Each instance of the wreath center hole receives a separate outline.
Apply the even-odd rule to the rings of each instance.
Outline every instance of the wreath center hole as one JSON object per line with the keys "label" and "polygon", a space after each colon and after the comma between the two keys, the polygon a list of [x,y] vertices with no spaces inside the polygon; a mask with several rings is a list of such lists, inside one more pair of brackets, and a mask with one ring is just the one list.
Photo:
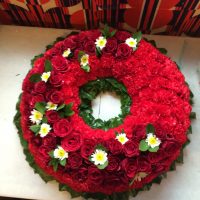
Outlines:
{"label": "wreath center hole", "polygon": [[97,119],[99,118],[106,121],[112,118],[117,117],[120,113],[121,115],[121,104],[120,97],[113,92],[102,92],[93,100],[92,101],[92,110],[93,110],[92,114],[95,119]]}

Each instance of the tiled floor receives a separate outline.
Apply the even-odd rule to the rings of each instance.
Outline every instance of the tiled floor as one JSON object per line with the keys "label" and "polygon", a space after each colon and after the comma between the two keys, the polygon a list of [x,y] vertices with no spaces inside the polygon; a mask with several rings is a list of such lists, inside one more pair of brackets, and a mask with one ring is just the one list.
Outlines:
{"label": "tiled floor", "polygon": [[[46,184],[35,174],[25,161],[16,131],[12,121],[15,111],[15,104],[19,95],[22,81],[30,67],[30,60],[33,56],[42,52],[45,46],[55,40],[59,36],[64,35],[69,31],[65,30],[7,26],[0,26],[0,115],[0,168],[0,195],[14,197],[47,200],[70,200],[70,195],[65,192],[58,192],[57,185],[55,182]],[[161,185],[154,185],[149,192],[140,193],[135,200],[175,200],[179,199],[184,200],[199,200],[200,194],[199,186],[200,180],[200,127],[199,118],[193,124],[193,134],[191,137],[191,144],[185,149],[185,162],[183,166],[177,168],[177,171],[168,174],[168,178],[164,180]],[[190,85],[192,90],[195,95],[194,102],[194,109],[197,113],[197,118],[200,114],[200,88],[199,84],[200,78],[200,74],[196,72],[200,67],[200,39],[194,39],[179,37],[155,36],[148,36],[148,38],[155,39],[159,47],[166,47],[168,50],[168,55],[181,65],[181,69]],[[4,153],[9,149],[9,155]]]}

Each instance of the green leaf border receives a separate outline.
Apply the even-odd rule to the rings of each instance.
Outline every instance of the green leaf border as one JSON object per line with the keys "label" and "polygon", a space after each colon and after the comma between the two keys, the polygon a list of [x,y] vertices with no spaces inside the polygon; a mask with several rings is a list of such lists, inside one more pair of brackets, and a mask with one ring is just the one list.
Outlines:
{"label": "green leaf border", "polygon": [[[123,123],[123,119],[130,113],[130,106],[132,102],[130,97],[128,94],[126,89],[124,85],[113,78],[103,78],[92,81],[90,81],[81,87],[79,91],[79,96],[81,100],[81,104],[79,106],[79,114],[89,126],[95,129],[99,128],[105,130],[116,127]],[[105,91],[113,92],[120,97],[121,101],[121,112],[118,116],[105,121],[101,119],[95,119],[92,114],[91,101],[96,98],[98,94],[102,92],[107,92]]]}
{"label": "green leaf border", "polygon": [[[77,192],[75,191],[65,184],[59,183],[59,191],[66,191],[70,193],[72,198],[80,197],[81,196],[86,199],[93,198],[93,199],[102,200],[128,200],[130,196],[134,197],[137,196],[138,192],[143,191],[149,191],[153,183],[160,184],[162,180],[162,179],[167,177],[167,173],[163,173],[157,177],[151,182],[145,185],[143,188],[130,190],[126,192],[116,193],[110,194],[112,195],[107,195],[100,193],[90,193],[82,192],[84,193]],[[20,122],[21,120],[21,114],[19,108],[20,103],[21,99],[21,93],[18,100],[18,101],[16,105],[16,109],[17,111],[14,117],[13,121],[18,131],[19,138],[21,143],[26,160],[33,169],[35,173],[37,173],[46,183],[49,181],[55,180],[53,177],[48,175],[36,164],[32,155],[29,151],[27,141],[24,139]],[[179,156],[172,164],[169,171],[173,171],[176,170],[176,164],[179,163],[177,164],[183,163],[183,150],[190,142],[189,138],[186,143],[183,145]],[[64,37],[58,37],[54,43],[47,46],[46,50],[50,49],[54,44],[66,38]],[[33,67],[35,61],[39,58],[43,57],[44,54],[40,54],[36,56],[31,60],[31,66]],[[191,90],[190,91],[190,103],[192,106],[193,102],[193,96],[194,96]],[[187,136],[188,135],[192,133],[192,127],[190,126],[187,132]],[[73,32],[67,36],[79,33],[78,32]],[[176,66],[180,69],[178,65]],[[156,47],[156,44],[154,40],[155,45]],[[186,83],[188,86],[189,87],[188,83]],[[164,54],[166,53],[168,52],[164,52]]]}

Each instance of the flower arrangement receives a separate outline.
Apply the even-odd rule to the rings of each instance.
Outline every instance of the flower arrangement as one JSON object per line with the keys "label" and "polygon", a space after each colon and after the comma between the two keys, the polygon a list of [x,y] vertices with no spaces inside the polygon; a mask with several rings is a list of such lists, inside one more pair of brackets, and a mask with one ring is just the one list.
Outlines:
{"label": "flower arrangement", "polygon": [[[33,67],[29,72],[23,82],[23,92],[17,107],[18,111],[15,117],[15,121],[27,160],[37,173],[46,181],[56,179],[60,184],[59,190],[68,190],[74,197],[82,195],[86,198],[92,197],[99,199],[128,199],[129,195],[135,196],[137,192],[146,188],[149,189],[152,183],[160,181],[167,171],[174,168],[174,162],[182,162],[182,149],[188,142],[187,133],[191,132],[190,117],[195,115],[191,111],[191,100],[192,94],[182,74],[175,63],[163,54],[166,50],[156,48],[148,42],[143,39],[140,32],[133,34],[123,31],[112,31],[107,27],[102,31],[97,30],[85,31],[71,35],[49,47],[45,53],[36,57],[32,62]],[[106,91],[113,91],[121,98],[121,113],[118,117],[105,121],[92,117],[91,101],[100,93]]]}

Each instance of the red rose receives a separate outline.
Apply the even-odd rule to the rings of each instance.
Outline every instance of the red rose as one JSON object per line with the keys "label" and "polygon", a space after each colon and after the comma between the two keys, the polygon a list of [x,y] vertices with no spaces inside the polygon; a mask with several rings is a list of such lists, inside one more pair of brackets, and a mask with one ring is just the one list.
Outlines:
{"label": "red rose", "polygon": [[165,154],[172,155],[176,153],[176,152],[180,150],[181,146],[178,142],[172,139],[170,140],[165,141],[162,145],[162,149],[167,153]]}
{"label": "red rose", "polygon": [[131,157],[139,155],[139,144],[136,142],[130,141],[130,140],[124,144],[124,152],[127,157]]}
{"label": "red rose", "polygon": [[151,171],[151,164],[145,159],[141,157],[138,159],[137,168],[138,166],[138,172],[143,172],[150,173]]}
{"label": "red rose", "polygon": [[117,31],[115,35],[115,36],[119,42],[125,42],[126,39],[132,36],[131,35],[129,32],[123,31]]}
{"label": "red rose", "polygon": [[76,48],[77,47],[77,43],[71,38],[68,38],[64,40],[64,43],[65,49],[70,48],[72,50]]}
{"label": "red rose", "polygon": [[96,144],[95,140],[84,140],[84,141],[81,147],[81,156],[86,159],[88,160],[89,156],[94,152],[94,148],[96,145]]}
{"label": "red rose", "polygon": [[108,163],[109,163],[107,167],[106,168],[107,171],[119,171],[120,170],[120,166],[119,166],[121,161],[120,160],[118,157],[113,156],[109,156],[108,159]]}
{"label": "red rose", "polygon": [[66,151],[70,152],[78,150],[82,144],[82,140],[80,134],[81,133],[76,132],[72,132],[61,141],[61,145]]}
{"label": "red rose", "polygon": [[48,92],[46,96],[47,100],[55,104],[58,104],[63,103],[63,94],[59,91],[53,90],[49,92]]}
{"label": "red rose", "polygon": [[89,54],[94,54],[95,52],[96,47],[94,41],[90,40],[88,42],[87,40],[84,44],[84,51]]}
{"label": "red rose", "polygon": [[47,161],[51,160],[50,159],[49,153],[48,155],[50,149],[47,147],[41,146],[40,148],[39,146],[38,152],[42,160]]}
{"label": "red rose", "polygon": [[107,142],[106,147],[107,145],[109,150],[110,150],[113,155],[117,155],[122,153],[123,150],[122,147],[121,143],[115,139],[111,139]]}
{"label": "red rose", "polygon": [[114,54],[116,51],[117,47],[118,43],[117,45],[117,40],[113,38],[109,38],[107,41],[105,48],[103,48],[103,53],[108,54]]}
{"label": "red rose", "polygon": [[54,137],[47,135],[47,136],[43,138],[42,143],[43,141],[43,146],[50,149],[54,149],[56,147],[57,143],[57,139]]}
{"label": "red rose", "polygon": [[57,71],[60,72],[66,72],[68,68],[68,59],[67,61],[64,57],[60,56],[56,56],[54,57],[53,57],[51,61],[52,63],[53,68]]}
{"label": "red rose", "polygon": [[79,182],[82,183],[86,181],[88,176],[88,169],[84,167],[82,167],[77,170],[78,171],[73,171],[72,175],[73,179],[74,179]]}
{"label": "red rose", "polygon": [[168,153],[164,151],[166,150],[159,149],[159,151],[155,153],[153,153],[149,152],[147,157],[149,162],[152,163],[157,163],[162,162],[162,160],[166,159],[167,154]]}
{"label": "red rose", "polygon": [[59,137],[64,137],[68,135],[69,135],[69,134],[71,130],[71,126],[68,120],[66,119],[60,119],[60,120],[54,123],[53,128],[55,135]]}
{"label": "red rose", "polygon": [[135,175],[137,171],[137,161],[135,159],[131,159],[127,158],[123,160],[121,164],[122,168],[122,170],[123,168],[128,178],[132,179]]}
{"label": "red rose", "polygon": [[132,51],[132,47],[131,49],[127,44],[123,43],[121,45],[120,43],[117,49],[116,57],[121,58],[121,59],[126,58],[130,56],[133,50]]}
{"label": "red rose", "polygon": [[35,83],[34,87],[34,91],[37,93],[44,93],[46,90],[46,83],[44,81],[40,81],[40,82]]}
{"label": "red rose", "polygon": [[58,112],[51,110],[47,111],[46,112],[46,116],[49,123],[54,123],[60,119]]}
{"label": "red rose", "polygon": [[82,158],[80,154],[81,153],[74,152],[72,154],[71,152],[68,158],[67,163],[72,169],[76,169],[80,167],[82,164]]}
{"label": "red rose", "polygon": [[32,96],[31,102],[30,100],[30,104],[33,108],[37,102],[44,102],[45,100],[43,95],[42,94],[38,94],[40,95]]}
{"label": "red rose", "polygon": [[60,87],[63,83],[63,79],[62,74],[58,73],[51,73],[50,79],[50,83],[55,87]]}
{"label": "red rose", "polygon": [[42,142],[42,141],[41,137],[35,137],[35,136],[31,138],[30,142],[33,146],[37,147],[41,146]]}
{"label": "red rose", "polygon": [[92,167],[94,166],[88,168],[88,183],[89,181],[90,185],[94,186],[92,185],[100,185],[103,181],[103,175],[101,170],[100,170],[96,167]]}

